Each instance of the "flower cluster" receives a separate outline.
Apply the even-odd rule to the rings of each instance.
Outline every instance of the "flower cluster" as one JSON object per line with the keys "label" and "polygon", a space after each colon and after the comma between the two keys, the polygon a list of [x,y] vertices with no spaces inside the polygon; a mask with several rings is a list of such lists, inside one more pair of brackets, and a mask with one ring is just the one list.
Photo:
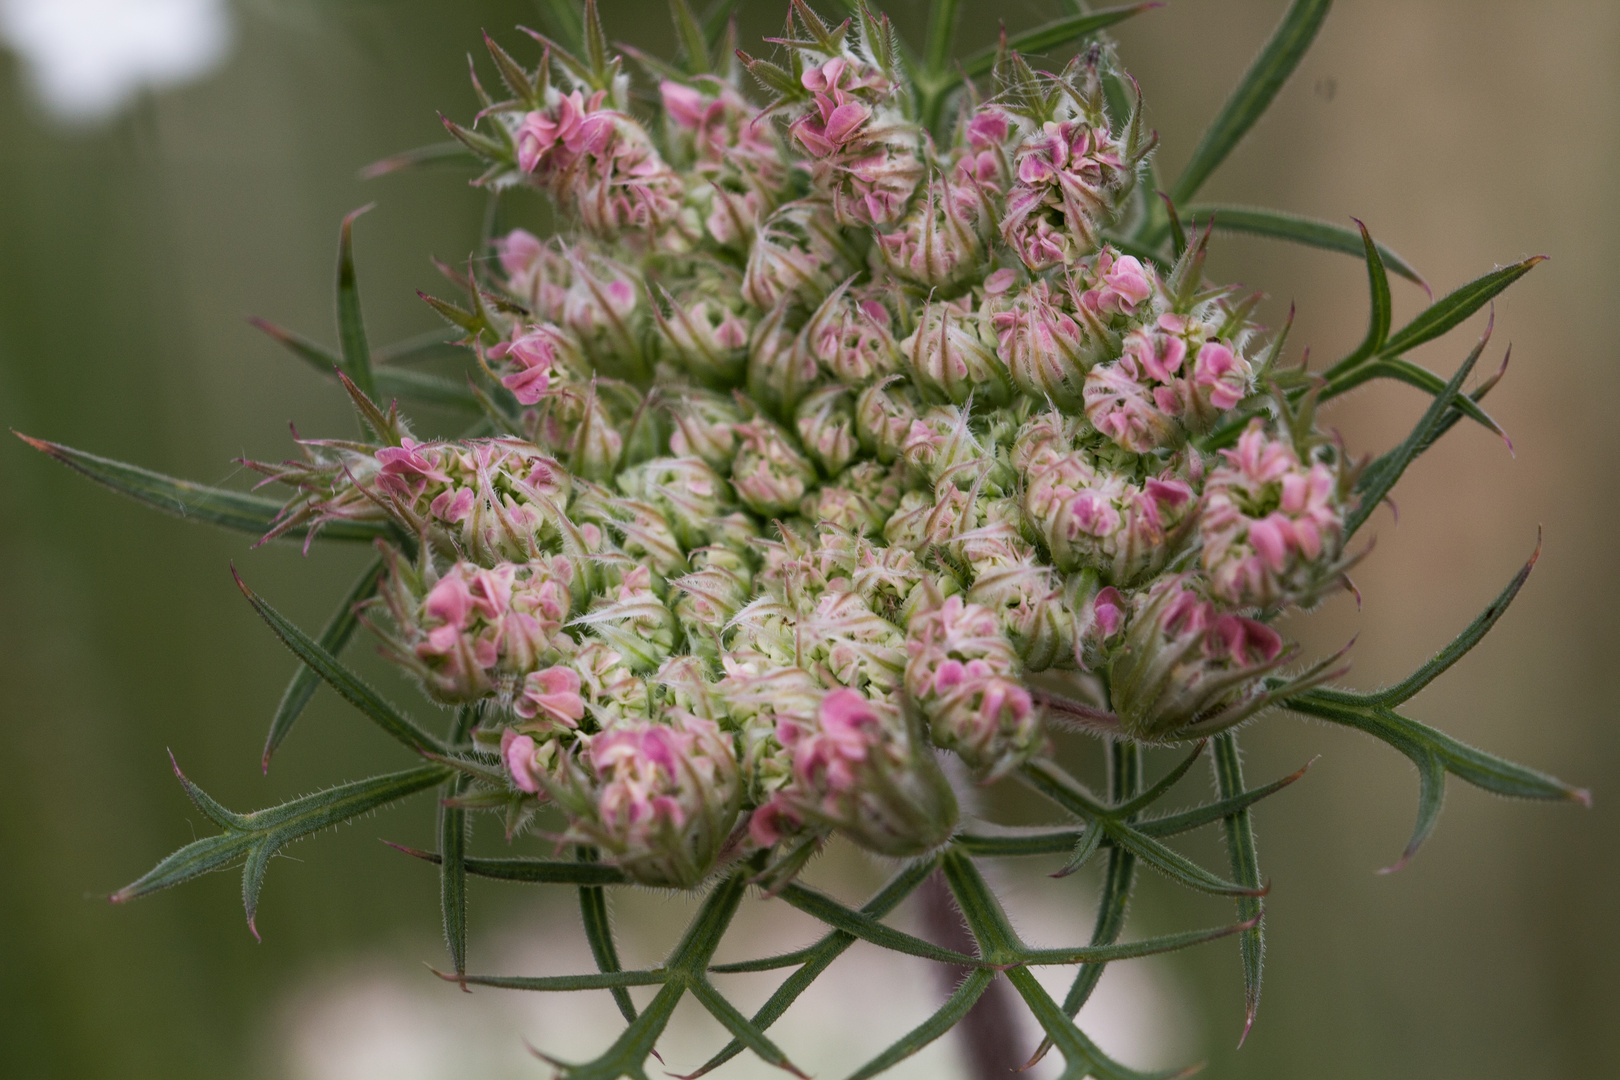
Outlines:
{"label": "flower cluster", "polygon": [[[382,520],[395,530],[382,592],[387,650],[440,702],[477,704],[477,741],[505,800],[562,811],[565,840],[592,845],[638,882],[691,888],[725,862],[758,854],[783,880],[833,832],[890,857],[925,853],[951,838],[958,806],[940,759],[953,754],[978,782],[992,782],[1051,750],[1050,726],[1076,709],[1113,735],[1152,743],[1196,739],[1247,719],[1272,700],[1264,687],[1294,655],[1269,621],[1288,607],[1313,604],[1342,578],[1352,475],[1342,452],[1271,391],[1250,303],[1201,279],[1202,245],[1171,266],[1119,250],[1108,230],[1144,204],[1137,180],[1153,138],[1105,104],[1110,60],[1097,51],[1054,76],[1012,65],[1007,94],[965,103],[951,139],[930,139],[871,21],[791,42],[793,79],[763,111],[732,80],[659,71],[659,123],[632,112],[623,85],[547,59],[527,101],[490,106],[494,128],[508,139],[483,182],[543,188],[578,228],[548,242],[518,229],[495,242],[497,276],[477,284],[468,329],[499,438],[419,443],[392,417],[374,444],[306,442],[307,460],[263,469],[300,489],[283,526]],[[1296,690],[1321,679],[1321,665],[1288,682]]]}

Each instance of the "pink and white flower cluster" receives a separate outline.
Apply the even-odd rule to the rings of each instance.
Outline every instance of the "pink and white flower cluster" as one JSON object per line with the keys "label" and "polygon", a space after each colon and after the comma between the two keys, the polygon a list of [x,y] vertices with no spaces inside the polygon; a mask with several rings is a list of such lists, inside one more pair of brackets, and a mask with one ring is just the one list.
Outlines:
{"label": "pink and white flower cluster", "polygon": [[[1107,229],[1147,210],[1136,180],[1153,138],[1104,106],[1102,53],[985,103],[964,101],[954,134],[935,139],[914,122],[873,24],[859,21],[804,44],[771,109],[753,106],[738,81],[660,72],[661,123],[638,119],[617,82],[604,92],[566,63],[536,81],[544,107],[493,106],[514,147],[481,182],[543,188],[573,228],[550,242],[518,229],[495,243],[496,278],[466,282],[478,291],[462,327],[481,364],[474,377],[493,438],[417,442],[397,419],[382,444],[309,443],[310,462],[265,468],[304,490],[281,526],[338,519],[389,523],[397,535],[387,583],[390,651],[436,699],[475,707],[478,798],[520,822],[544,800],[567,818],[564,840],[592,845],[638,882],[689,888],[729,861],[758,857],[781,882],[835,834],[894,858],[921,854],[950,839],[959,810],[940,755],[987,784],[1049,752],[1051,731],[1066,715],[1141,742],[1187,740],[1246,719],[1270,700],[1264,685],[1293,655],[1268,621],[1287,606],[1312,603],[1343,574],[1343,519],[1351,498],[1344,458],[1296,416],[1268,409],[1249,303],[1202,281],[1196,257],[1170,268],[1107,243]],[[1254,416],[1233,447],[1218,442]]]}

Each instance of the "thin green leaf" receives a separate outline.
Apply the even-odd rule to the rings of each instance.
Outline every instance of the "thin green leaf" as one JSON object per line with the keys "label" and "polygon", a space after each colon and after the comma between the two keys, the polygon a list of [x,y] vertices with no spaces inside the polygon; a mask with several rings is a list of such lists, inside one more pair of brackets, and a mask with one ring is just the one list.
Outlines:
{"label": "thin green leaf", "polygon": [[[1135,879],[1136,858],[1131,852],[1117,847],[1110,851],[1091,939],[1092,946],[1107,946],[1117,941],[1125,926],[1127,908]],[[1121,741],[1110,745],[1109,796],[1117,804],[1129,803],[1141,789],[1141,751],[1133,744]],[[1070,1018],[1076,1016],[1094,990],[1106,966],[1100,963],[1082,964],[1064,999],[1063,1013]],[[1040,1061],[1053,1045],[1047,1036],[1022,1069],[1027,1070]]]}
{"label": "thin green leaf", "polygon": [[817,891],[793,881],[777,894],[780,899],[830,926],[887,949],[932,960],[969,967],[985,966],[980,960],[936,945],[892,928]]}
{"label": "thin green leaf", "polygon": [[369,204],[346,215],[341,224],[336,290],[337,296],[337,318],[342,370],[368,398],[375,399],[377,395],[371,368],[371,356],[363,320],[353,253],[352,227],[355,220],[376,204]]}
{"label": "thin green leaf", "polygon": [[713,888],[662,970],[667,973],[664,984],[650,1003],[602,1055],[586,1063],[574,1065],[540,1055],[571,1080],[617,1080],[620,1076],[645,1080],[644,1065],[693,979],[700,978],[744,894],[748,874],[740,870]]}
{"label": "thin green leaf", "polygon": [[1390,687],[1362,696],[1367,703],[1382,706],[1395,706],[1408,701],[1474,647],[1503,615],[1528,578],[1541,553],[1541,537],[1538,529],[1537,545],[1528,560],[1498,596],[1449,644],[1405,679]]}
{"label": "thin green leaf", "polygon": [[1459,288],[1427,308],[1388,339],[1380,351],[1381,356],[1397,356],[1444,334],[1478,311],[1493,298],[1537,265],[1546,260],[1547,256],[1537,255],[1485,275]]}
{"label": "thin green leaf", "polygon": [[1140,811],[1158,800],[1186,774],[1201,755],[1208,740],[1200,740],[1182,761],[1146,791],[1116,808],[1115,813],[1127,817]]}
{"label": "thin green leaf", "polygon": [[[1199,204],[1187,209],[1189,215],[1200,220],[1213,219],[1215,230],[1263,236],[1350,255],[1364,256],[1364,244],[1359,231],[1332,223],[1273,209],[1227,204]],[[1386,245],[1376,244],[1376,252],[1387,269],[1425,288],[1427,283],[1410,264]]]}
{"label": "thin green leaf", "polygon": [[714,49],[725,35],[727,25],[733,12],[738,5],[739,0],[715,0],[703,17],[704,35],[710,49]]}
{"label": "thin green leaf", "polygon": [[[513,148],[508,143],[461,126],[447,117],[440,113],[441,122],[447,131],[477,159],[515,167],[515,157]],[[504,129],[496,128],[504,133]]]}
{"label": "thin green leaf", "polygon": [[945,74],[949,67],[951,48],[955,36],[960,0],[935,0],[931,5],[925,37],[926,42],[924,59],[925,71],[930,75],[936,76]]}
{"label": "thin green leaf", "polygon": [[691,979],[689,989],[698,1002],[738,1040],[765,1062],[807,1080],[807,1075],[794,1065],[780,1049],[766,1037],[763,1031],[732,1005],[705,977]]}
{"label": "thin green leaf", "polygon": [[1435,396],[1429,407],[1403,442],[1368,467],[1355,486],[1360,502],[1347,516],[1344,529],[1345,539],[1350,538],[1371,515],[1381,501],[1394,486],[1433,431],[1457,400],[1461,387],[1487,344],[1491,331],[1488,325],[1478,343],[1444,387]]}
{"label": "thin green leaf", "polygon": [[581,16],[581,4],[576,0],[536,0],[541,17],[554,36],[558,38],[570,49],[582,50],[584,45],[584,28]]}
{"label": "thin green leaf", "polygon": [[[1339,375],[1324,388],[1319,399],[1324,401],[1340,395],[1364,383],[1380,378],[1393,379],[1423,390],[1432,395],[1439,393],[1445,387],[1445,380],[1427,369],[1402,358],[1378,358]],[[1476,393],[1458,396],[1453,409],[1442,420],[1429,439],[1431,443],[1443,430],[1447,430],[1462,416],[1468,416],[1512,445],[1501,425],[1476,403],[1483,394]]]}
{"label": "thin green leaf", "polygon": [[[617,868],[605,865],[518,857],[510,858],[485,858],[469,857],[464,860],[467,871],[470,875],[493,879],[524,883],[576,885],[597,885],[624,884],[628,881]],[[389,845],[405,853],[435,865],[441,862],[441,855],[399,845]]]}
{"label": "thin green leaf", "polygon": [[1262,786],[1232,797],[1177,813],[1138,822],[1135,827],[1145,835],[1156,837],[1175,835],[1211,824],[1253,805],[1288,786],[1304,776],[1310,763],[1295,772]]}
{"label": "thin green leaf", "polygon": [[1269,106],[1312,43],[1331,6],[1331,0],[1294,0],[1270,38],[1202,137],[1170,194],[1176,203],[1186,205]]}
{"label": "thin green leaf", "polygon": [[258,936],[254,923],[264,865],[284,845],[333,826],[445,781],[451,772],[440,765],[428,765],[327,789],[268,809],[245,814],[233,814],[205,795],[183,775],[176,764],[175,771],[189,795],[204,813],[227,831],[191,843],[172,853],[144,876],[110,896],[112,903],[123,903],[245,860],[244,903],[250,928]]}
{"label": "thin green leaf", "polygon": [[1102,963],[1139,958],[1183,949],[1255,929],[1256,915],[1251,915],[1246,921],[1231,925],[1167,935],[1121,944],[1048,949],[1026,949],[1021,954],[1024,962],[1030,966],[1063,965],[1082,963]]}
{"label": "thin green leaf", "polygon": [[1069,857],[1061,868],[1050,876],[1057,878],[1069,876],[1085,866],[1100,847],[1106,831],[1095,824],[1084,829],[1077,840]]}
{"label": "thin green leaf", "polygon": [[[356,582],[322,630],[317,644],[334,658],[340,654],[359,624],[358,607],[374,595],[382,577],[384,565],[380,559],[372,563]],[[271,757],[289,732],[319,685],[320,677],[308,664],[300,663],[282,696],[271,722],[261,761],[262,772],[267,773]]]}
{"label": "thin green leaf", "polygon": [[1264,896],[1265,889],[1222,879],[1135,829],[1130,827],[1111,823],[1107,827],[1116,844],[1129,850],[1144,862],[1168,877],[1190,888],[1219,895],[1238,896]]}
{"label": "thin green leaf", "polygon": [[[1026,952],[996,898],[970,859],[958,853],[948,852],[942,859],[942,868],[957,904],[986,957],[998,961],[1017,959]],[[1111,1080],[1141,1080],[1144,1074],[1135,1073],[1109,1058],[1076,1028],[1025,967],[1017,966],[1005,971],[1006,976],[1023,997],[1071,1068],[1065,1075],[1093,1075]]]}
{"label": "thin green leaf", "polygon": [[976,964],[982,967],[985,961],[1000,965],[1016,964],[1021,961],[1022,945],[995,896],[971,859],[959,852],[947,851],[941,858],[941,870],[957,906],[972,932],[984,961]]}
{"label": "thin green leaf", "polygon": [[685,54],[688,74],[706,74],[712,71],[709,53],[710,44],[707,36],[687,0],[670,0],[671,13],[678,39]]}
{"label": "thin green leaf", "polygon": [[1133,1070],[1112,1059],[1075,1025],[1026,968],[1008,970],[1006,975],[1069,1066],[1062,1075],[1067,1080],[1079,1080],[1083,1077],[1095,1077],[1099,1080],[1165,1080],[1186,1075],[1193,1070],[1177,1069],[1148,1073]]}
{"label": "thin green leaf", "polygon": [[486,47],[503,83],[516,101],[530,110],[542,106],[535,84],[521,65],[485,32],[484,37]]}
{"label": "thin green leaf", "polygon": [[[805,951],[814,954],[800,969],[787,978],[753,1017],[753,1022],[763,1029],[773,1024],[820,975],[824,970],[858,939],[853,935],[835,930]],[[905,867],[860,909],[861,913],[875,919],[887,915],[935,870],[936,860],[924,859]],[[685,1080],[695,1080],[735,1057],[744,1047],[739,1041],[734,1040]],[[757,970],[743,965],[719,965],[709,969],[714,972]]]}
{"label": "thin green leaf", "polygon": [[1329,372],[1349,370],[1380,350],[1388,337],[1392,319],[1392,303],[1387,273],[1376,246],[1364,224],[1359,219],[1354,219],[1360,229],[1369,279],[1370,297],[1369,329],[1362,343],[1346,357],[1331,368]]}
{"label": "thin green leaf", "polygon": [[1179,261],[1185,254],[1188,244],[1186,233],[1180,216],[1174,203],[1167,194],[1159,192],[1161,203],[1164,209],[1165,221],[1171,243],[1171,249],[1175,260]]}
{"label": "thin green leaf", "polygon": [[[433,374],[379,365],[372,372],[378,393],[385,399],[395,397],[435,405],[476,410],[478,405],[475,395],[465,384]],[[341,368],[341,360],[336,354],[309,339],[261,318],[253,317],[247,320],[323,375],[334,376]],[[376,352],[372,358],[382,364],[453,346],[446,339],[446,329],[436,329]],[[454,346],[459,353],[461,346]]]}
{"label": "thin green leaf", "polygon": [[[459,975],[465,972],[466,964],[467,904],[465,858],[468,823],[465,809],[441,803],[439,810],[439,840],[442,857],[440,879],[441,915],[447,945],[455,972]],[[461,793],[467,782],[466,777],[457,775],[448,786],[451,797]]]}
{"label": "thin green leaf", "polygon": [[952,839],[952,846],[972,856],[1028,856],[1057,854],[1071,851],[1082,838],[1084,830],[1061,830],[1014,834],[957,833]]}
{"label": "thin green leaf", "polygon": [[610,60],[607,40],[601,21],[598,0],[584,0],[583,14],[585,55],[590,64],[594,80],[593,85],[598,89],[611,89],[613,64]]}
{"label": "thin green leaf", "polygon": [[419,753],[446,754],[446,747],[436,738],[423,731],[339,662],[328,652],[268,604],[242,580],[232,568],[232,574],[245,597],[283,643],[341,695],[353,704],[395,739]]}
{"label": "thin green leaf", "polygon": [[393,173],[440,162],[475,164],[479,161],[459,140],[432,144],[395,154],[366,166],[359,172],[362,179],[369,180]]}
{"label": "thin green leaf", "polygon": [[1368,704],[1361,696],[1319,688],[1286,700],[1287,709],[1361,730],[1387,743],[1409,758],[1420,772],[1420,799],[1418,819],[1405,853],[1386,873],[1403,867],[1433,830],[1439,814],[1446,772],[1493,793],[1518,798],[1576,801],[1590,807],[1590,794],[1540,772],[1504,760],[1471,747],[1439,731],[1405,717],[1384,706]]}
{"label": "thin green leaf", "polygon": [[456,343],[457,336],[449,327],[439,326],[373,351],[373,359],[378,366],[373,373],[380,376],[385,366],[414,360],[436,354],[466,356],[464,347]]}
{"label": "thin green leaf", "polygon": [[[604,887],[598,886],[580,886],[578,896],[583,926],[598,970],[605,973],[622,970],[616,947]],[[618,989],[614,993],[615,1004],[627,1022],[634,1022],[638,1013],[626,990]],[[582,865],[594,865],[598,862],[595,850],[582,846],[577,853],[577,862]]]}
{"label": "thin green leaf", "polygon": [[379,390],[385,399],[401,399],[418,403],[475,412],[479,410],[479,404],[475,394],[464,381],[458,381],[429,373],[394,367],[385,367],[375,370],[374,377]]}
{"label": "thin green leaf", "polygon": [[[1243,932],[1239,943],[1245,990],[1245,1021],[1238,1045],[1242,1046],[1256,1018],[1262,983],[1264,952],[1263,908],[1258,898],[1240,897],[1236,902],[1239,919],[1253,920],[1253,926]],[[1224,818],[1225,836],[1233,879],[1253,888],[1259,888],[1262,882],[1250,813],[1247,806]],[[1228,731],[1216,736],[1213,763],[1218,793],[1223,800],[1238,799],[1246,794],[1235,733]]]}
{"label": "thin green leaf", "polygon": [[1081,793],[1080,785],[1049,760],[1038,760],[1025,767],[1024,774],[1032,780],[1036,788],[1069,811],[1086,818],[1104,829],[1113,843],[1130,851],[1143,861],[1173,880],[1197,890],[1223,895],[1256,895],[1255,890],[1220,878],[1173,851],[1088,801]]}
{"label": "thin green leaf", "polygon": [[622,991],[628,987],[667,984],[670,974],[662,968],[638,971],[618,971],[555,976],[507,976],[439,974],[441,978],[467,985],[476,985],[496,988],[535,991],[569,991],[607,989]]}
{"label": "thin green leaf", "polygon": [[848,1080],[864,1080],[882,1073],[918,1052],[949,1031],[971,1010],[996,977],[994,972],[982,969],[970,972],[942,1006],[922,1023],[908,1032],[900,1039],[851,1074]]}
{"label": "thin green leaf", "polygon": [[[274,526],[283,509],[282,502],[263,496],[202,485],[36,438],[13,431],[24,442],[103,485],[168,514],[188,520],[207,522],[261,537]],[[322,539],[367,542],[394,534],[386,523],[333,521],[322,528],[318,535]],[[283,537],[305,536],[308,528],[289,529]]]}
{"label": "thin green leaf", "polygon": [[815,959],[820,955],[821,942],[795,951],[749,961],[743,961],[714,965],[708,970],[712,973],[725,974],[759,972],[803,965]]}
{"label": "thin green leaf", "polygon": [[[1059,19],[1010,38],[1006,44],[1010,52],[1035,53],[1060,48],[1077,41],[1141,12],[1162,6],[1159,2],[1133,4]],[[992,47],[975,53],[962,62],[960,71],[970,78],[977,78],[990,73],[995,65],[999,49]],[[944,89],[948,89],[961,80],[961,74],[954,74],[945,82]]]}

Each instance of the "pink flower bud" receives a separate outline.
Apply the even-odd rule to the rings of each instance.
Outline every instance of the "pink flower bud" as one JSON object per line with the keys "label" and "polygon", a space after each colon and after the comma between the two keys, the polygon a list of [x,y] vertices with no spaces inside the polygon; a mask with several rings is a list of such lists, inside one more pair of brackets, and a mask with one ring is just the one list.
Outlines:
{"label": "pink flower bud", "polygon": [[971,395],[981,401],[998,402],[1006,399],[1010,387],[1007,371],[992,345],[981,339],[977,319],[958,302],[932,302],[923,309],[915,331],[899,345],[912,376],[919,384],[944,396],[957,404],[965,403]]}
{"label": "pink flower bud", "polygon": [[783,432],[762,418],[733,426],[741,447],[733,464],[732,483],[742,501],[759,514],[769,516],[790,514],[796,511],[800,501],[816,477],[814,467],[791,444]]}
{"label": "pink flower bud", "polygon": [[521,564],[501,563],[490,569],[459,561],[434,581],[430,572],[415,571],[394,554],[380,592],[395,628],[392,634],[383,634],[386,653],[418,677],[431,697],[446,703],[472,702],[510,686],[575,646],[561,630],[570,610],[574,565],[568,558],[547,556]]}
{"label": "pink flower bud", "polygon": [[1060,301],[1046,281],[1037,281],[1015,296],[990,304],[990,322],[996,336],[998,354],[1004,363],[1015,386],[1028,395],[1069,409],[1081,403],[1087,373],[1101,356],[1100,343],[1071,314],[1061,309]]}
{"label": "pink flower bud", "polygon": [[1196,521],[1197,498],[1188,482],[1168,473],[1136,483],[1094,464],[1084,452],[1071,452],[1031,468],[1025,476],[1024,514],[1031,527],[1039,531],[1058,569],[1068,572],[1087,565],[1096,568],[1115,584],[1128,585],[1163,568],[1184,543]]}
{"label": "pink flower bud", "polygon": [[569,667],[555,666],[530,673],[525,679],[522,689],[514,703],[514,710],[519,716],[529,720],[540,719],[569,728],[575,728],[584,715],[584,702],[579,692],[581,684],[579,675]]}
{"label": "pink flower bud", "polygon": [[839,689],[825,695],[814,718],[784,719],[777,724],[776,738],[792,765],[786,783],[755,811],[749,823],[752,840],[766,847],[805,827],[826,831],[837,829],[862,846],[889,857],[910,857],[931,850],[949,838],[958,817],[955,798],[922,734],[909,730],[895,707],[868,700],[855,690]]}
{"label": "pink flower bud", "polygon": [[[1161,579],[1137,596],[1122,643],[1116,650],[1108,673],[1112,704],[1125,734],[1145,742],[1158,742],[1200,737],[1244,720],[1268,703],[1263,678],[1284,664],[1290,655],[1276,631],[1252,619],[1219,611],[1195,591],[1193,578],[1181,575]],[[1287,686],[1291,692],[1319,682],[1324,665],[1319,665]]]}
{"label": "pink flower bud", "polygon": [[859,448],[853,416],[854,396],[848,388],[836,384],[811,392],[799,403],[796,413],[796,426],[802,447],[827,475],[836,474],[853,460]]}
{"label": "pink flower bud", "polygon": [[908,693],[929,718],[934,743],[956,752],[983,781],[997,779],[1046,747],[1041,718],[1022,682],[1018,656],[992,609],[951,596],[913,614],[908,627],[905,682]]}
{"label": "pink flower bud", "polygon": [[845,384],[858,386],[898,370],[901,361],[898,347],[892,335],[892,316],[875,289],[850,290],[847,281],[824,300],[801,332],[803,347],[827,372]]}
{"label": "pink flower bud", "polygon": [[1311,606],[1340,579],[1349,562],[1343,558],[1343,522],[1348,503],[1340,479],[1326,462],[1303,463],[1289,440],[1270,436],[1258,419],[1243,432],[1234,448],[1222,451],[1223,462],[1211,470],[1205,489],[1203,565],[1213,594],[1234,605],[1272,610],[1292,604]]}
{"label": "pink flower bud", "polygon": [[570,764],[568,778],[556,785],[555,798],[569,816],[569,835],[579,842],[594,844],[632,879],[651,886],[695,888],[713,871],[740,810],[741,786],[737,761],[730,741],[712,721],[672,708],[660,720],[624,723],[590,737],[582,761]]}

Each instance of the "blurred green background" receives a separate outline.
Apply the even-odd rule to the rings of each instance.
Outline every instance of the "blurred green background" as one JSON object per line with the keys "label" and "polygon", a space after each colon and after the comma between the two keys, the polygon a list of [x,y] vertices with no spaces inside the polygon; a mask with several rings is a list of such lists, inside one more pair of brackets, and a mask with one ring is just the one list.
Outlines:
{"label": "blurred green background", "polygon": [[[1596,809],[1503,802],[1454,782],[1440,831],[1397,876],[1374,876],[1401,851],[1415,807],[1415,776],[1402,757],[1348,732],[1277,714],[1244,733],[1251,782],[1322,755],[1307,779],[1257,811],[1264,868],[1273,881],[1267,994],[1249,1044],[1235,1052],[1242,1002],[1235,947],[1211,945],[1106,983],[1097,1019],[1139,1064],[1206,1059],[1210,1077],[1607,1078],[1620,1060],[1620,741],[1615,737],[1620,451],[1616,252],[1620,250],[1620,6],[1606,2],[1343,0],[1272,111],[1204,192],[1367,225],[1443,290],[1534,252],[1553,256],[1497,302],[1497,348],[1512,340],[1515,365],[1489,404],[1513,436],[1516,456],[1476,427],[1460,425],[1397,489],[1401,520],[1377,516],[1378,549],[1356,573],[1364,607],[1339,598],[1296,628],[1313,649],[1333,648],[1358,633],[1352,683],[1368,687],[1405,673],[1492,598],[1545,532],[1545,555],[1517,604],[1484,645],[1414,703],[1414,715],[1463,739],[1595,789]],[[502,1014],[494,991],[463,998],[421,969],[441,956],[434,875],[376,840],[430,844],[431,805],[421,801],[297,847],[269,874],[256,943],[242,924],[237,875],[225,873],[122,909],[98,900],[207,827],[172,780],[164,749],[223,803],[242,810],[407,762],[330,694],[320,693],[265,779],[257,766],[265,725],[292,665],[230,584],[229,563],[303,626],[318,627],[366,556],[359,550],[270,546],[149,513],[10,441],[0,449],[0,764],[0,1059],[15,1077],[404,1077],[545,1075],[518,1040],[561,1029],[582,1050],[612,1038],[614,1013],[548,998]],[[244,323],[254,313],[332,341],[331,289],[337,221],[360,203],[379,201],[355,232],[373,343],[434,327],[414,289],[443,289],[427,258],[464,259],[478,235],[483,199],[450,170],[358,180],[366,162],[440,138],[435,109],[464,119],[474,111],[464,60],[486,26],[532,63],[516,24],[536,17],[520,0],[249,0],[231,10],[235,37],[225,66],[195,83],[147,95],[102,124],[54,124],[28,93],[20,58],[0,51],[0,424],[200,481],[246,483],[233,458],[288,456],[288,419],[306,434],[348,433],[352,424],[336,391]],[[1122,56],[1143,87],[1171,175],[1286,5],[1280,0],[1180,0],[1120,28]],[[1293,300],[1301,311],[1292,340],[1331,358],[1361,337],[1365,274],[1354,259],[1262,242],[1221,238],[1212,272],[1268,290],[1273,319]],[[586,963],[571,902],[493,886],[474,891],[475,967]],[[884,1045],[858,1022],[893,995],[938,996],[927,969],[874,959],[846,996],[781,1027],[785,1047],[829,1076],[854,1066],[840,1044]],[[1415,391],[1380,383],[1335,406],[1330,417],[1353,449],[1379,450],[1399,439],[1424,405]],[[1093,881],[1050,886],[1008,873],[1006,888],[1032,906],[1027,925],[1072,941],[1089,934]],[[1138,897],[1136,934],[1219,921],[1230,908],[1148,878]],[[661,53],[672,47],[660,0],[603,0],[610,36]],[[964,41],[1041,22],[1056,5],[968,3]],[[681,903],[632,900],[629,952],[653,958]],[[845,851],[817,872],[853,897],[882,873]],[[744,42],[780,28],[781,0],[744,0]],[[1484,317],[1417,357],[1449,373]],[[749,917],[757,941],[811,933],[769,910]],[[399,698],[407,693],[363,646],[350,656]],[[708,1040],[665,1049],[673,1067],[695,1067],[715,1035]],[[954,1057],[943,1045],[909,1075],[952,1076]],[[1421,291],[1397,281],[1397,324],[1423,304]],[[888,5],[905,31],[920,33],[920,2]],[[719,1076],[781,1075],[744,1057]],[[1185,849],[1220,867],[1213,836]]]}

